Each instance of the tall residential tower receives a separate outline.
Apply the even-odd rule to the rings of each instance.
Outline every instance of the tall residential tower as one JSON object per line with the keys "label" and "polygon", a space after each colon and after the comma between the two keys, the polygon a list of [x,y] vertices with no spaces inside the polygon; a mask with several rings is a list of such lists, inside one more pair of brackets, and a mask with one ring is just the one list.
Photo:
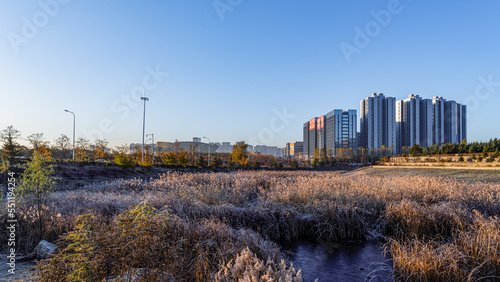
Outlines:
{"label": "tall residential tower", "polygon": [[372,96],[360,101],[360,143],[361,147],[378,149],[384,146],[389,149],[397,149],[396,109],[396,99],[393,97],[386,97],[381,93],[377,94],[373,92]]}

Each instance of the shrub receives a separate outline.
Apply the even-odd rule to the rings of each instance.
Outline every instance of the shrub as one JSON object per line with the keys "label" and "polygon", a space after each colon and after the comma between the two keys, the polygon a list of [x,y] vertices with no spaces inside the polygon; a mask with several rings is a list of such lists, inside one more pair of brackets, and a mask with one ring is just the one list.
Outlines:
{"label": "shrub", "polygon": [[203,157],[201,156],[196,160],[195,165],[198,168],[203,168],[207,166],[207,164]]}
{"label": "shrub", "polygon": [[263,261],[267,258],[266,265],[274,270],[288,273],[292,270],[280,264],[279,251],[275,245],[261,238],[255,233],[243,230],[238,232],[216,221],[188,222],[177,217],[173,217],[165,210],[159,211],[145,201],[132,209],[125,211],[107,224],[102,219],[91,214],[82,215],[77,220],[76,230],[69,233],[59,245],[59,251],[51,258],[38,264],[39,281],[102,281],[110,279],[121,281],[130,279],[140,281],[189,280],[211,281],[220,267],[233,259],[236,254],[248,247],[254,254],[251,258]]}
{"label": "shrub", "polygon": [[252,164],[252,168],[255,169],[260,169],[261,167],[259,162],[257,161],[256,161]]}
{"label": "shrub", "polygon": [[114,162],[119,166],[126,168],[131,168],[135,166],[135,163],[131,157],[125,154],[116,154],[114,158]]}
{"label": "shrub", "polygon": [[32,158],[25,166],[25,170],[21,177],[19,186],[16,192],[17,192],[22,196],[21,200],[29,206],[33,205],[36,210],[33,214],[33,218],[31,220],[37,221],[38,236],[37,241],[44,239],[45,227],[44,223],[49,215],[46,211],[47,198],[51,192],[53,187],[55,184],[54,170],[52,164],[51,165],[52,159],[48,154],[35,151],[33,154]]}

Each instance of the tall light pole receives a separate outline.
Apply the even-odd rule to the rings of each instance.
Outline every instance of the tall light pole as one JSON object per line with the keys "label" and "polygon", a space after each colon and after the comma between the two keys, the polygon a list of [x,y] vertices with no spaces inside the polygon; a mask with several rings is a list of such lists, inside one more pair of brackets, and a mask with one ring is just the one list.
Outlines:
{"label": "tall light pole", "polygon": [[144,102],[143,120],[143,126],[142,143],[142,163],[144,166],[144,147],[145,129],[145,119],[146,101],[147,101],[150,99],[146,97],[141,97],[141,101],[142,99]]}
{"label": "tall light pole", "polygon": [[208,141],[208,165],[210,165],[210,139],[208,137],[204,137],[202,138],[208,139],[209,143]]}
{"label": "tall light pole", "polygon": [[154,135],[155,134],[146,134],[146,136],[151,136],[152,138],[152,144],[153,152],[152,150],[153,159],[152,161],[154,165],[155,150]]}
{"label": "tall light pole", "polygon": [[73,162],[75,159],[75,119],[76,121],[75,115],[74,113],[66,109],[65,112],[69,112],[69,113],[73,114]]}

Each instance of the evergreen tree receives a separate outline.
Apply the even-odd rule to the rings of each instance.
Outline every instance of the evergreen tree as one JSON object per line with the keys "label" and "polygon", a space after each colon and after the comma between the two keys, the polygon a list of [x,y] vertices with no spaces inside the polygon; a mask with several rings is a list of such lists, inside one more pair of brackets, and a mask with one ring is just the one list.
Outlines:
{"label": "evergreen tree", "polygon": [[20,146],[17,142],[16,140],[21,136],[20,132],[11,125],[4,129],[0,132],[0,138],[3,142],[1,151],[3,155],[5,155],[9,160],[11,162],[16,158],[14,157],[20,156],[22,155],[22,151]]}

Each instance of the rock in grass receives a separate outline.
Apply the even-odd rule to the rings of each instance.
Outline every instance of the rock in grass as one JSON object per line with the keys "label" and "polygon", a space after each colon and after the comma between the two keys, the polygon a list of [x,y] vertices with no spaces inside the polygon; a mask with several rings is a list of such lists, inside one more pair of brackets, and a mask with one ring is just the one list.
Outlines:
{"label": "rock in grass", "polygon": [[50,254],[54,253],[57,247],[56,245],[44,240],[42,240],[36,247],[34,251],[28,255],[19,259],[20,261],[24,261],[28,260],[35,259],[41,260],[49,258]]}

